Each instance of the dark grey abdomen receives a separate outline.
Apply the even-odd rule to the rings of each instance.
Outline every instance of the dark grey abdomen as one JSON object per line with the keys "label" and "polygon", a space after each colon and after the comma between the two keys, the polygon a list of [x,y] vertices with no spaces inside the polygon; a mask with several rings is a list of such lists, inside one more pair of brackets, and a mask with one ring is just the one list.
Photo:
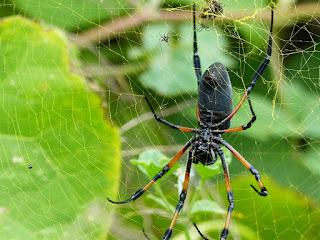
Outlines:
{"label": "dark grey abdomen", "polygon": [[[207,125],[211,125],[219,122],[229,115],[233,111],[233,106],[232,97],[233,99],[232,87],[228,73],[226,69],[222,64],[217,62],[213,64],[205,71],[199,84],[198,104],[200,119],[201,122]],[[230,127],[231,121],[229,120],[222,125],[217,128],[221,129],[227,129]]]}

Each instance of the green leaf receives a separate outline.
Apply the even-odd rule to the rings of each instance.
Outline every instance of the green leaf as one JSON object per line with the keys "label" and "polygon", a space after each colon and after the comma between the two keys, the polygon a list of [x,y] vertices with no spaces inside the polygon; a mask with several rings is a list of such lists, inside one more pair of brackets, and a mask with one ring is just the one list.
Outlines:
{"label": "green leaf", "polygon": [[[265,98],[258,94],[253,93],[249,96],[255,113],[257,117],[257,119],[249,129],[235,134],[241,134],[245,135],[250,138],[259,139],[259,141],[267,141],[271,138],[277,138],[280,136],[286,136],[290,135],[293,136],[298,135],[296,128],[298,127],[298,123],[288,112],[284,111],[282,107],[278,105],[274,106],[269,98]],[[243,125],[249,122],[252,117],[252,114],[248,105],[247,100],[237,113],[232,119],[232,124],[231,128]],[[243,96],[241,94],[234,97],[234,107],[239,101],[239,96]]]}
{"label": "green leaf", "polygon": [[205,199],[201,200],[199,200],[195,202],[189,212],[192,215],[200,213],[211,213],[226,214],[226,210],[221,208],[218,203],[211,200]]}
{"label": "green leaf", "polygon": [[[0,128],[1,134],[0,139],[1,173],[0,178],[1,238],[6,239],[86,239],[89,235],[91,239],[102,239],[107,233],[113,206],[105,206],[107,196],[116,196],[120,174],[120,146],[118,132],[106,121],[100,98],[90,91],[81,77],[70,72],[70,58],[67,52],[71,47],[60,32],[42,27],[39,23],[34,23],[20,17],[14,17],[0,21],[0,75],[1,83]],[[30,163],[33,169],[27,168]]]}
{"label": "green leaf", "polygon": [[174,212],[175,208],[176,207],[170,204],[168,207],[168,202],[166,202],[162,199],[154,195],[149,193],[148,195],[147,193],[147,198],[152,200],[157,203],[161,206],[163,210],[166,210],[171,213]]}
{"label": "green leaf", "polygon": [[80,29],[85,29],[91,26],[96,26],[104,20],[108,18],[117,17],[122,14],[127,13],[130,7],[126,0],[119,0],[115,1],[111,0],[82,1],[66,0],[58,0],[60,1],[50,0],[43,1],[39,0],[14,0],[14,6],[17,10],[25,13],[29,17],[36,20],[42,20],[49,24],[71,31],[77,31]]}
{"label": "green leaf", "polygon": [[[287,66],[290,66],[285,72],[286,77],[281,81],[280,88],[282,94],[281,103],[284,107],[282,109],[292,116],[298,123],[296,127],[295,132],[305,137],[306,136],[319,139],[320,133],[320,123],[319,125],[320,114],[319,81],[319,69],[320,61],[318,55],[320,48],[319,44],[310,46],[306,46],[304,51],[299,51],[291,56],[287,61]],[[312,48],[312,52],[308,50]]]}
{"label": "green leaf", "polygon": [[270,22],[268,22],[268,25],[262,23],[258,21],[255,20],[253,21],[237,22],[236,27],[237,30],[245,41],[245,49],[246,53],[247,53],[251,52],[253,48],[254,49],[259,48],[259,53],[261,53],[265,55],[267,55],[266,50],[267,49],[270,32]]}
{"label": "green leaf", "polygon": [[[317,239],[320,225],[320,214],[318,210],[318,206],[310,199],[306,196],[295,191],[296,187],[290,188],[284,188],[270,179],[266,176],[262,176],[262,181],[267,188],[269,193],[268,197],[262,197],[257,194],[250,188],[249,184],[255,181],[253,176],[249,175],[244,177],[231,178],[231,183],[235,200],[235,205],[229,230],[229,236],[238,236],[242,239],[275,239],[279,238],[286,239],[296,239],[297,235],[301,239]],[[224,219],[218,220],[210,214],[208,214],[205,221],[196,221],[198,227],[204,235],[210,239],[219,239],[221,232],[225,223]],[[202,239],[194,228],[190,227],[189,233],[192,239]],[[219,184],[219,190],[221,197],[226,195],[225,183],[222,180]],[[184,233],[173,235],[173,240],[181,240],[186,239]],[[225,211],[229,204],[226,197],[224,200]]]}
{"label": "green leaf", "polygon": [[[138,167],[140,171],[144,173],[147,177],[152,178],[160,171],[163,169],[163,168],[171,159],[167,157],[162,153],[156,150],[151,149],[144,152],[140,154],[138,159],[134,159],[130,161],[130,162]],[[178,169],[178,165],[176,163],[164,177],[169,175],[174,172]]]}
{"label": "green leaf", "polygon": [[[245,225],[265,239],[274,239],[278,238],[287,239],[295,239],[298,235],[300,239],[314,239],[318,235],[320,224],[320,214],[318,208],[314,201],[301,193],[296,191],[296,187],[285,188],[268,177],[262,174],[262,181],[269,193],[267,197],[260,197],[254,190],[250,188],[249,184],[257,185],[253,176],[249,172],[246,177],[231,178],[231,183],[235,200],[235,208],[232,218],[235,223]],[[223,197],[226,191],[224,182],[220,182],[219,191]],[[225,200],[226,207],[229,202]]]}
{"label": "green leaf", "polygon": [[311,148],[302,156],[303,158],[303,162],[302,162],[305,167],[311,170],[311,171],[319,176],[320,175],[320,171],[319,156],[320,156],[319,151],[319,144],[313,144],[312,148]]}
{"label": "green leaf", "polygon": [[[214,239],[219,239],[220,237],[220,232],[225,224],[224,220],[219,220],[213,219],[205,222],[197,223],[197,226],[205,236],[208,236],[207,232],[208,233],[215,231],[214,232],[218,233]],[[255,239],[264,240],[265,238],[260,236],[260,234],[256,233],[250,229],[247,225],[245,225],[238,223],[232,223],[231,226],[232,227],[237,230],[237,235],[241,236],[242,238],[240,239],[253,240],[257,240]],[[189,233],[192,240],[201,240],[203,239],[199,234],[194,227],[190,227],[189,229]],[[173,236],[172,240],[187,240],[185,233],[184,233],[174,235]],[[231,236],[229,232],[229,236],[228,240]],[[230,231],[232,234],[231,230]]]}
{"label": "green leaf", "polygon": [[[143,45],[145,49],[141,49],[151,60],[151,64],[148,70],[142,74],[140,80],[147,88],[151,89],[160,95],[171,96],[179,96],[187,93],[196,94],[198,90],[196,77],[194,72],[193,59],[193,40],[192,27],[189,23],[181,25],[176,35],[171,32],[166,24],[152,24],[143,30]],[[225,66],[230,67],[233,62],[230,56],[223,51],[226,47],[226,39],[222,33],[217,29],[214,31],[201,31],[197,33],[198,37],[199,53],[201,57],[201,63],[204,69],[208,67],[214,62],[223,62]],[[168,34],[169,38],[169,43],[160,40],[162,34]],[[141,56],[135,50],[135,56]]]}
{"label": "green leaf", "polygon": [[250,10],[258,10],[262,8],[267,6],[269,2],[268,0],[255,0],[253,3],[252,0],[244,0],[240,1],[228,0],[224,0],[220,2],[222,2],[224,7],[224,12],[228,12],[228,10],[240,10],[243,12],[249,9]]}

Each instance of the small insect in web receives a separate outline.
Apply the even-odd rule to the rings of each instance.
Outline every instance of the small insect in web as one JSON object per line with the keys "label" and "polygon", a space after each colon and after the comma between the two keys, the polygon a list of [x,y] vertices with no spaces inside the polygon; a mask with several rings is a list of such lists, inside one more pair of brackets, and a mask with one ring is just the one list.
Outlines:
{"label": "small insect in web", "polygon": [[167,34],[161,35],[160,33],[160,40],[159,38],[160,41],[168,43],[169,41],[169,35]]}
{"label": "small insect in web", "polygon": [[[162,34],[164,35],[160,34],[160,39],[159,37],[160,44],[162,42],[166,42],[169,47],[171,47],[171,45],[169,43],[169,38],[171,38],[169,35],[169,33],[166,34]],[[162,47],[161,48],[162,50]]]}
{"label": "small insect in web", "polygon": [[[268,196],[267,190],[262,183],[260,174],[240,153],[221,137],[222,134],[235,132],[249,129],[257,119],[250,100],[248,96],[253,90],[257,80],[263,73],[267,67],[270,61],[272,46],[273,16],[273,6],[271,6],[271,20],[267,51],[267,55],[258,68],[252,78],[249,86],[237,106],[233,108],[233,98],[232,87],[229,75],[224,65],[218,62],[213,64],[202,74],[200,62],[200,58],[198,54],[198,48],[195,11],[195,3],[193,3],[193,55],[194,69],[198,85],[198,93],[197,116],[199,128],[192,128],[176,125],[167,121],[156,114],[149,100],[145,97],[147,103],[156,120],[176,130],[196,133],[193,137],[189,139],[183,147],[163,169],[155,175],[153,179],[142,188],[137,191],[129,198],[123,201],[114,201],[107,198],[108,201],[115,204],[122,204],[136,200],[146,191],[159,179],[163,177],[176,163],[183,154],[189,149],[183,187],[180,194],[178,203],[170,225],[161,240],[169,240],[172,235],[174,227],[187,196],[191,168],[192,164],[197,164],[201,163],[205,166],[215,164],[218,157],[220,158],[224,173],[227,192],[227,196],[229,204],[225,224],[220,236],[220,240],[226,240],[228,236],[231,216],[234,208],[234,198],[231,186],[229,171],[225,156],[221,146],[226,147],[254,176],[259,186],[260,190],[258,190],[252,185],[253,190],[261,196]],[[231,120],[235,115],[247,98],[252,117],[248,123],[238,127],[230,128]],[[208,240],[200,231],[194,222],[196,229],[202,238]],[[150,239],[144,230],[142,231],[146,239]],[[218,1],[209,1],[212,3]]]}
{"label": "small insect in web", "polygon": [[30,163],[28,166],[28,169],[32,169],[32,165]]}
{"label": "small insect in web", "polygon": [[207,7],[205,7],[202,9],[202,13],[198,16],[203,19],[214,20],[215,17],[222,14],[223,12],[223,8],[222,3],[218,0],[206,0],[207,2]]}

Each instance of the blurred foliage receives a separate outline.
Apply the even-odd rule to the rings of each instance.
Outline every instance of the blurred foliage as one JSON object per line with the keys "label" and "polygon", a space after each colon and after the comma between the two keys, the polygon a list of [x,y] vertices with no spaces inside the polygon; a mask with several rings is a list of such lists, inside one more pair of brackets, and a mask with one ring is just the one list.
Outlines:
{"label": "blurred foliage", "polygon": [[[141,36],[145,36],[142,40],[142,47],[138,47],[139,51],[132,47],[132,53],[128,56],[132,59],[145,55],[147,59],[152,59],[150,66],[141,76],[140,80],[145,87],[150,89],[160,95],[168,97],[176,97],[185,94],[197,94],[197,84],[195,80],[195,74],[193,69],[190,65],[192,62],[193,46],[193,42],[189,40],[193,34],[193,30],[189,24],[185,24],[177,26],[174,35],[172,34],[168,24],[150,25],[144,29]],[[232,59],[222,49],[226,44],[226,39],[221,32],[207,31],[198,32],[199,53],[202,57],[201,62],[204,66],[208,66],[214,61],[224,62],[225,66],[232,67]],[[162,40],[163,34],[168,34],[170,43],[168,43]],[[212,42],[216,42],[219,37],[220,47],[212,47]],[[202,51],[207,48],[207,52]],[[217,56],[214,60],[212,56]]]}
{"label": "blurred foliage", "polygon": [[[60,201],[76,213],[67,212],[69,218],[81,220],[85,211],[77,208],[89,204],[92,194],[99,197],[99,206],[103,206],[105,197],[124,199],[146,184],[179,150],[193,134],[176,131],[155,121],[142,96],[147,94],[158,114],[173,123],[190,127],[197,127],[196,107],[197,89],[192,56],[192,21],[162,21],[155,22],[144,22],[133,29],[120,30],[107,40],[80,48],[68,47],[78,54],[70,59],[65,56],[63,66],[59,65],[58,45],[54,54],[40,55],[42,61],[38,69],[23,68],[24,73],[14,73],[19,80],[21,92],[35,98],[37,104],[34,121],[23,121],[31,116],[25,99],[17,102],[15,97],[3,97],[2,132],[7,135],[11,124],[15,124],[14,133],[41,131],[33,128],[49,109],[59,112],[43,92],[51,76],[46,70],[54,71],[56,83],[51,87],[60,90],[51,92],[57,98],[63,84],[68,83],[68,92],[64,99],[70,108],[65,119],[88,121],[93,132],[80,131],[77,126],[67,125],[68,136],[93,144],[89,147],[83,143],[79,148],[49,121],[43,123],[43,129],[51,129],[51,136],[43,134],[41,139],[47,148],[40,151],[50,150],[60,171],[78,170],[87,177],[67,172],[69,177],[76,176],[72,184],[94,184],[75,193],[64,190],[64,196],[58,195]],[[319,239],[320,170],[319,165],[319,131],[319,52],[320,28],[316,13],[302,16],[297,10],[295,19],[286,18],[286,12],[305,1],[278,1],[275,10],[275,21],[273,53],[270,64],[250,96],[257,119],[251,129],[222,136],[230,143],[262,174],[262,179],[269,192],[269,197],[260,198],[248,185],[255,184],[255,179],[245,167],[226,150],[235,200],[229,239]],[[199,51],[203,71],[215,61],[222,62],[228,69],[234,92],[234,105],[238,103],[257,68],[266,55],[269,22],[259,17],[270,10],[268,0],[223,0],[224,11],[231,19],[206,23],[210,28],[201,30],[199,21],[197,27]],[[139,13],[144,14],[159,10],[178,13],[191,10],[192,0],[139,1],[106,0],[102,1],[14,1],[4,0],[0,9],[1,16],[17,14],[55,26],[66,31],[66,35],[76,42],[77,37],[88,29],[101,26],[104,22],[119,24],[119,18]],[[141,239],[143,235],[140,229],[145,228],[149,235],[160,239],[168,227],[178,200],[185,169],[185,154],[175,168],[137,201],[119,206],[114,216],[108,215],[106,219],[112,218],[112,226],[107,239]],[[219,161],[210,169],[197,164],[192,172],[187,200],[175,227],[172,239],[201,239],[191,224],[196,222],[201,231],[212,239],[218,239],[224,224],[227,206],[225,184]],[[119,141],[113,129],[102,130],[102,112],[96,97],[82,85],[78,88],[79,78],[63,76],[68,64],[86,77],[87,84],[100,94],[107,108],[109,118],[113,127],[120,127],[123,159],[122,179],[117,193],[118,172],[119,163],[117,154]],[[42,188],[23,192],[24,201],[16,193],[26,188],[20,183],[13,182],[8,173],[3,178],[3,183],[10,186],[14,183],[13,193],[4,193],[11,203],[25,201],[21,209],[46,191]],[[22,142],[29,156],[24,159],[38,158],[42,169],[50,180],[49,184],[57,192],[67,184],[65,178],[53,179],[48,177],[56,173],[42,155],[32,157],[32,147]],[[48,53],[29,43],[26,49],[38,51],[27,60],[19,55],[4,56],[8,64],[2,64],[2,79],[12,78],[10,66],[15,66],[16,62],[34,62],[38,53]],[[247,123],[252,116],[246,101],[231,122],[234,127]],[[57,233],[63,230],[62,219],[50,214],[44,210],[42,216],[59,224],[49,230]],[[21,213],[27,223],[35,220],[26,218],[26,214],[38,213],[47,203],[37,199],[38,209]],[[11,159],[10,145],[4,142],[1,156]],[[19,44],[33,42],[38,43],[35,36],[32,40],[19,40],[11,52],[21,49]],[[23,174],[14,181],[28,183],[32,174]],[[70,153],[72,162],[61,161],[62,152]],[[69,146],[68,151],[52,142],[57,139]],[[101,232],[97,231],[96,239],[104,239],[108,226]],[[8,83],[2,87],[4,92],[12,91],[16,88]],[[69,230],[75,232],[86,229],[83,224]],[[197,9],[201,10],[207,1],[197,1]],[[1,41],[2,52],[9,52],[10,48]],[[170,37],[168,43],[160,40],[165,33]],[[49,114],[51,121],[62,123],[61,118],[55,118]],[[108,203],[104,212],[116,207]],[[2,163],[2,170],[6,170],[9,163]],[[48,49],[48,45],[39,44],[41,49]],[[22,170],[11,167],[13,174]],[[81,94],[85,94],[87,102],[81,100]],[[89,172],[90,166],[98,171],[93,173]],[[247,17],[237,18],[239,12]],[[21,117],[16,121],[17,114],[26,114]],[[99,181],[90,177],[97,174]],[[22,80],[26,72],[31,75]],[[111,140],[106,146],[104,138]],[[163,149],[164,154],[154,149]],[[8,190],[2,184],[3,192]],[[75,80],[77,87],[71,85]],[[31,85],[38,82],[39,87]],[[316,0],[309,3],[318,4]]]}
{"label": "blurred foliage", "polygon": [[95,239],[107,234],[111,219],[110,206],[105,207],[105,194],[115,195],[120,177],[120,147],[118,134],[105,120],[101,102],[97,95],[88,90],[83,78],[69,71],[70,59],[67,40],[59,31],[45,29],[39,24],[20,17],[10,17],[0,22],[0,52],[1,106],[0,139],[1,173],[0,195],[1,215],[1,239],[85,239],[88,235]]}
{"label": "blurred foliage", "polygon": [[16,13],[23,14],[28,17],[35,20],[40,20],[46,22],[47,24],[56,26],[68,31],[81,31],[97,25],[101,21],[115,17],[118,17],[122,15],[126,12],[126,8],[130,8],[126,0],[109,1],[87,1],[65,0],[58,0],[60,1],[50,0],[43,1],[35,0],[27,0],[29,1],[21,0],[2,0],[7,7],[11,7]]}

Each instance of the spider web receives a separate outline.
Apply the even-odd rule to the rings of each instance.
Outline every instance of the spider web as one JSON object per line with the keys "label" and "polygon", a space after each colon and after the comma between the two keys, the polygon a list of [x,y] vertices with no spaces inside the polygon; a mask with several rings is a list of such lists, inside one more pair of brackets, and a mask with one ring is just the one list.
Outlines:
{"label": "spider web", "polygon": [[[192,1],[172,0],[131,0],[41,1],[37,0],[19,1],[3,0],[0,9],[1,16],[9,18],[15,15],[34,20],[45,31],[53,29],[63,36],[68,54],[66,63],[70,75],[79,77],[80,87],[71,86],[74,77],[66,76],[67,90],[58,87],[63,83],[40,84],[52,75],[46,73],[40,63],[41,78],[34,78],[32,69],[28,69],[33,83],[39,81],[39,88],[23,85],[23,79],[10,77],[11,82],[3,85],[3,94],[9,90],[11,98],[3,97],[1,129],[4,136],[2,147],[1,221],[5,223],[4,232],[8,239],[51,239],[143,239],[142,227],[152,239],[161,239],[169,226],[178,200],[184,175],[187,153],[182,156],[177,167],[160,180],[137,201],[121,205],[113,205],[105,199],[124,200],[139,189],[177,153],[193,134],[177,131],[155,121],[144,99],[147,95],[158,115],[171,122],[183,126],[197,128],[196,106],[197,102],[197,85],[193,67]],[[247,131],[225,134],[224,138],[261,173],[263,182],[270,194],[265,198],[258,196],[248,185],[256,185],[254,177],[238,160],[224,149],[228,162],[235,203],[228,239],[319,239],[320,169],[319,165],[320,129],[319,103],[320,65],[320,1],[308,1],[280,0],[275,3],[275,13],[271,62],[249,96],[258,119]],[[224,12],[212,20],[197,19],[198,43],[202,72],[215,61],[226,65],[233,85],[234,105],[238,103],[250,83],[254,73],[266,56],[270,24],[270,12],[269,1],[257,0],[221,0]],[[211,239],[218,239],[223,228],[228,205],[223,173],[217,162],[211,172],[193,166],[187,199],[174,228],[172,239],[201,239],[191,223],[196,222],[204,235]],[[33,91],[37,101],[45,104],[48,100],[42,89],[54,89],[52,96],[64,96],[62,103],[70,102],[70,113],[58,112],[65,107],[40,106],[34,116],[56,113],[62,117],[50,121],[48,127],[22,114],[30,102],[15,103],[11,86],[22,85],[22,92]],[[22,131],[25,122],[34,123],[37,133],[32,139],[39,139],[39,149],[19,138],[14,149],[6,140],[10,135],[9,126],[15,125],[14,136],[30,136]],[[247,123],[252,118],[247,100],[232,120],[233,127]],[[1,76],[12,76],[13,70],[6,68],[9,61],[20,63],[20,58],[3,57]],[[197,15],[209,4],[205,1],[196,1]],[[32,39],[16,41],[26,45],[27,52],[33,50]],[[44,65],[57,66],[56,59],[42,58],[49,62]],[[45,188],[39,186],[41,180],[47,184]],[[168,42],[164,41],[165,34],[169,37]],[[45,136],[52,130],[53,135]],[[59,68],[53,71],[64,72]]]}

